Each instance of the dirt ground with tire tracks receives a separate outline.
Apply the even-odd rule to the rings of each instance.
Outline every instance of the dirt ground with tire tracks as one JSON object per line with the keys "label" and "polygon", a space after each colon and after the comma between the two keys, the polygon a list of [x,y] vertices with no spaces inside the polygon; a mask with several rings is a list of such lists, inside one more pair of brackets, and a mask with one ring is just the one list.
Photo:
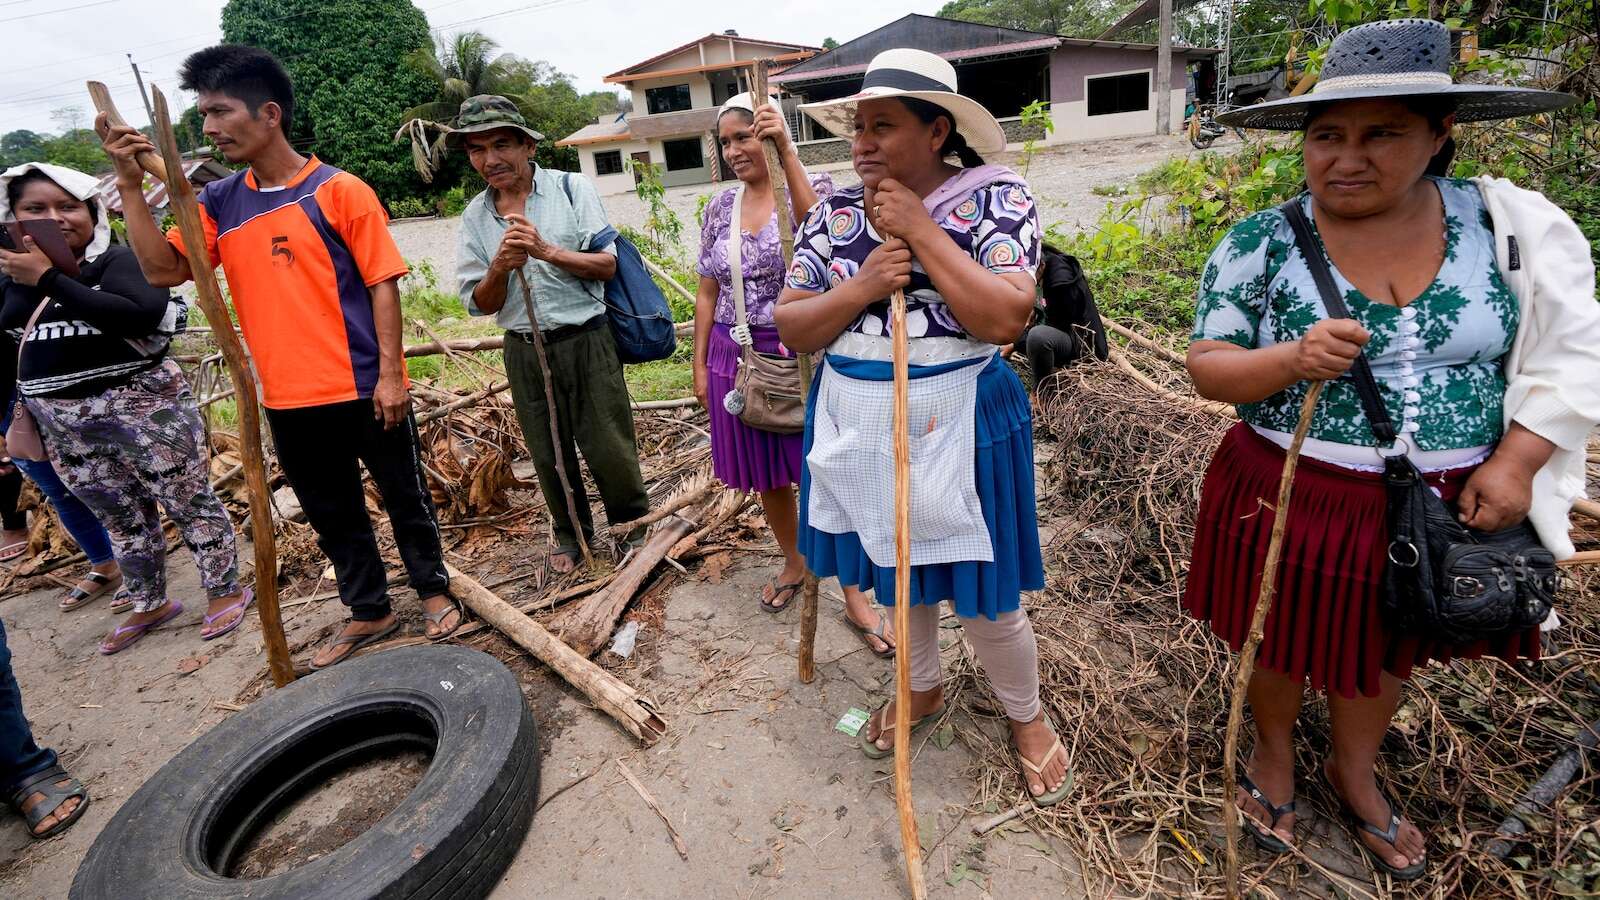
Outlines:
{"label": "dirt ground with tire tracks", "polygon": [[[890,760],[872,762],[834,724],[850,706],[871,710],[892,690],[892,667],[870,655],[841,621],[842,603],[835,586],[825,585],[817,645],[818,679],[804,686],[795,678],[798,609],[773,616],[758,611],[756,597],[778,559],[748,552],[737,565],[654,587],[629,615],[642,623],[637,650],[628,661],[602,651],[599,661],[658,702],[671,730],[655,747],[641,748],[576,693],[493,632],[480,632],[464,642],[506,660],[518,675],[542,732],[542,803],[531,832],[492,897],[892,897],[903,896]],[[28,714],[42,743],[55,747],[94,798],[81,822],[56,840],[31,842],[17,816],[0,815],[0,896],[16,900],[64,897],[80,859],[124,800],[179,750],[258,694],[264,659],[255,615],[235,633],[207,645],[198,640],[199,609],[191,605],[177,621],[115,657],[99,657],[93,648],[110,620],[103,602],[69,614],[56,610],[57,587],[47,586],[0,602]],[[1079,896],[1073,860],[1026,828],[1001,829],[974,839],[969,826],[990,813],[976,806],[968,754],[959,740],[940,750],[930,731],[918,736],[913,792],[925,839],[932,897]],[[394,784],[414,784],[421,771],[414,758],[347,773],[261,836],[242,868],[255,875],[327,852],[399,801]],[[343,615],[337,600],[285,609],[291,647],[318,641]],[[689,854],[681,860],[662,822],[620,774],[620,758],[672,818]],[[199,581],[185,550],[170,559],[173,597],[199,598]],[[473,569],[490,584],[540,561],[524,555]],[[396,590],[408,635],[422,632],[413,593]],[[527,589],[514,583],[500,592],[515,603]],[[1003,729],[998,718],[981,727]]]}

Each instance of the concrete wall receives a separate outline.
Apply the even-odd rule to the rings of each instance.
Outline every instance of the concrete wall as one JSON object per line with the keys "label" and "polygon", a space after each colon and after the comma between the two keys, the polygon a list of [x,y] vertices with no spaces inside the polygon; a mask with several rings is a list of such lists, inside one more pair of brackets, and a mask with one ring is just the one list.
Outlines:
{"label": "concrete wall", "polygon": [[[1087,115],[1087,80],[1093,77],[1146,71],[1154,86],[1156,57],[1155,51],[1103,48],[1060,47],[1054,53],[1051,60],[1051,111],[1056,126],[1049,142],[1059,143],[1148,134],[1154,134],[1156,97],[1153,89],[1147,110],[1126,113],[1092,116]],[[1170,127],[1174,133],[1182,130],[1186,90],[1186,60],[1180,53],[1173,53],[1172,60]]]}
{"label": "concrete wall", "polygon": [[653,149],[646,141],[629,141],[583,146],[579,146],[580,171],[593,182],[601,196],[630,193],[634,190],[634,178],[628,170],[618,174],[601,176],[597,174],[595,156],[596,152],[620,151],[625,164],[635,152],[651,151],[651,162],[660,163],[663,158],[659,146]]}
{"label": "concrete wall", "polygon": [[629,117],[649,115],[649,108],[646,97],[646,89],[688,83],[690,87],[692,107],[696,109],[711,107],[717,105],[712,102],[712,93],[710,83],[703,72],[685,75],[662,78],[642,79],[628,84],[632,96],[634,112]]}

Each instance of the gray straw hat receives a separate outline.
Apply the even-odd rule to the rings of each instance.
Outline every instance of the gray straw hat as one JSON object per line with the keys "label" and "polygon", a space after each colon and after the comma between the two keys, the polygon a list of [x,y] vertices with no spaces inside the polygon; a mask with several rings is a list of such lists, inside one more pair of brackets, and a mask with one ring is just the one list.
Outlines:
{"label": "gray straw hat", "polygon": [[1318,81],[1308,94],[1235,109],[1217,116],[1217,121],[1230,127],[1288,131],[1303,130],[1314,109],[1341,101],[1427,97],[1450,101],[1458,123],[1510,118],[1555,110],[1577,103],[1577,98],[1568,93],[1497,85],[1463,84],[1452,82],[1450,34],[1444,23],[1425,19],[1396,19],[1355,26],[1338,35],[1329,48]]}

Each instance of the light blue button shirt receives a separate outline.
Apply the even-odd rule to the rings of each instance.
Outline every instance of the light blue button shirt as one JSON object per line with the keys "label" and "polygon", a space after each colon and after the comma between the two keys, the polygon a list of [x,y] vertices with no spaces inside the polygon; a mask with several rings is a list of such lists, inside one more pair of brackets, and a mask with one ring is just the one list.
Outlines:
{"label": "light blue button shirt", "polygon": [[[569,250],[581,251],[609,224],[593,184],[582,175],[535,168],[532,188],[523,213],[545,241]],[[583,281],[554,264],[530,258],[522,269],[530,286],[541,331],[581,324],[603,313],[603,283]],[[457,265],[459,292],[468,313],[475,316],[487,315],[473,303],[473,293],[487,272],[509,223],[499,212],[489,189],[474,197],[464,210],[458,236]],[[530,329],[519,282],[513,273],[509,274],[505,305],[495,314],[495,323],[507,330],[526,332]],[[604,251],[616,255],[613,244]],[[564,178],[572,196],[562,187]]]}

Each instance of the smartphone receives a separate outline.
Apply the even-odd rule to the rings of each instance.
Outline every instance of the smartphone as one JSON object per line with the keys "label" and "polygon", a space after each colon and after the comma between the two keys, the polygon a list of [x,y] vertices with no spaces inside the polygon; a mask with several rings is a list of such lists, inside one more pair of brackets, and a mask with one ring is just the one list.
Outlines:
{"label": "smartphone", "polygon": [[40,249],[50,259],[53,266],[70,277],[78,277],[79,267],[75,255],[70,248],[58,224],[52,219],[29,219],[6,222],[0,232],[0,243],[5,243],[5,249],[15,252],[23,252],[25,235],[32,238]]}

